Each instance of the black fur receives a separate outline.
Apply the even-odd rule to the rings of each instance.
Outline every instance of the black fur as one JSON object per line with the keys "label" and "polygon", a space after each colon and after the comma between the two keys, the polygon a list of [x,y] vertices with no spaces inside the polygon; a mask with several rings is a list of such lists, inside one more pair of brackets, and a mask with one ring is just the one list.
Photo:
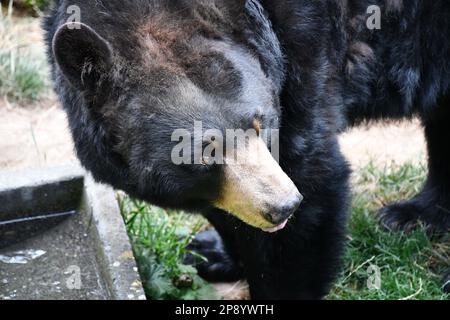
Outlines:
{"label": "black fur", "polygon": [[[369,1],[352,0],[344,1],[267,1],[263,2],[277,31],[289,61],[286,89],[282,101],[283,106],[292,105],[296,108],[286,108],[285,115],[290,120],[295,117],[304,117],[309,111],[298,112],[300,105],[309,110],[335,109],[341,116],[332,117],[341,121],[342,129],[364,121],[419,116],[422,121],[427,139],[429,160],[429,177],[422,191],[411,200],[386,206],[380,213],[381,223],[391,229],[409,229],[421,221],[440,231],[446,232],[450,230],[450,153],[448,142],[450,137],[449,125],[450,115],[450,7],[449,1],[395,0]],[[381,29],[369,30],[366,25],[367,9],[370,5],[377,5],[381,8],[382,18]]]}
{"label": "black fur", "polygon": [[[375,1],[343,0],[308,1],[304,0],[251,1],[237,0],[218,1],[215,9],[208,5],[196,6],[206,1],[161,0],[107,1],[60,0],[46,20],[47,40],[56,88],[67,112],[79,158],[98,180],[108,183],[137,197],[162,206],[201,211],[215,227],[223,242],[212,232],[200,236],[193,248],[211,259],[210,263],[198,266],[203,275],[212,280],[231,280],[243,275],[249,280],[252,299],[320,299],[327,294],[339,268],[349,204],[348,166],[339,149],[337,134],[346,127],[367,119],[397,118],[419,114],[425,124],[430,154],[430,176],[423,192],[410,202],[387,207],[383,212],[384,221],[392,226],[421,219],[443,229],[449,229],[450,187],[450,157],[447,142],[450,137],[448,95],[450,80],[450,6],[447,1],[427,1],[411,0],[404,4],[399,0],[378,1],[383,11],[382,30],[370,31],[365,27],[365,10]],[[203,28],[193,30],[205,39],[226,42],[255,56],[272,84],[273,102],[263,108],[264,126],[281,129],[280,164],[304,196],[304,202],[285,229],[275,234],[265,234],[210,206],[210,202],[220,194],[221,168],[173,166],[170,162],[170,135],[174,128],[184,128],[190,118],[200,118],[213,128],[244,128],[257,113],[251,103],[238,105],[230,93],[240,89],[244,80],[220,55],[208,58],[192,59],[194,48],[184,41],[171,50],[175,53],[174,62],[183,71],[166,71],[173,65],[144,65],[143,52],[149,50],[138,36],[143,25],[150,22],[158,23],[158,14],[170,11],[171,20],[162,22],[177,24],[179,18],[202,16]],[[57,29],[65,22],[67,5],[77,3],[83,11],[82,22],[89,26],[110,45],[114,53],[109,68],[88,58],[93,52],[83,53],[86,60],[82,68],[71,68],[84,80],[79,83],[62,73],[55,63],[51,43]],[[177,101],[171,89],[179,77],[190,80],[207,92],[214,103],[205,108]],[[234,79],[224,86],[215,86],[224,79]],[[171,103],[178,104],[176,109],[168,107]],[[75,39],[72,49],[80,44]],[[218,255],[210,248],[218,248]]]}

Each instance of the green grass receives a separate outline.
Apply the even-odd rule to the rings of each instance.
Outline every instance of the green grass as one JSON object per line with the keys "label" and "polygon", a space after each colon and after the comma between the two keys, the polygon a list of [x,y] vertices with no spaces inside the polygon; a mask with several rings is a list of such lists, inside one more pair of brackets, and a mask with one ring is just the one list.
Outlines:
{"label": "green grass", "polygon": [[43,11],[50,6],[52,0],[2,0],[0,6],[7,7],[11,2],[14,7],[16,14],[32,16],[39,16],[43,15]]}
{"label": "green grass", "polygon": [[[348,247],[344,260],[344,268],[328,299],[358,300],[437,299],[448,299],[450,296],[443,294],[441,288],[441,277],[446,267],[450,266],[450,236],[428,236],[426,228],[422,227],[409,234],[391,233],[379,227],[376,218],[376,211],[384,204],[410,197],[419,191],[426,177],[426,169],[422,166],[409,165],[391,166],[383,170],[370,165],[356,174],[353,183],[354,187],[353,210],[349,228]],[[210,286],[198,277],[195,270],[181,263],[187,245],[192,239],[196,232],[204,228],[207,224],[203,219],[184,213],[166,211],[134,201],[126,197],[121,197],[120,202],[129,233],[133,243],[147,295],[153,299],[189,299],[216,298]],[[380,288],[368,287],[368,282],[378,284],[372,281],[373,276],[368,267],[377,267],[380,273]]]}
{"label": "green grass", "polygon": [[186,247],[198,231],[205,227],[206,223],[202,218],[184,213],[168,211],[155,207],[124,197],[119,197],[119,202],[133,246],[139,269],[147,297],[151,299],[172,299],[191,300],[214,299],[218,298],[211,286],[199,277],[195,268],[183,264],[182,260],[187,251]]}
{"label": "green grass", "polygon": [[39,99],[49,88],[49,71],[43,48],[29,42],[26,27],[30,25],[31,19],[13,18],[10,10],[6,15],[0,12],[0,43],[2,44],[0,48],[0,99],[6,99],[14,103],[25,104],[33,102]]}
{"label": "green grass", "polygon": [[[384,204],[403,199],[409,198],[419,191],[426,177],[426,169],[422,166],[404,165],[399,167],[393,166],[380,170],[371,165],[360,172],[354,182],[354,193],[352,217],[350,222],[348,248],[345,257],[344,270],[328,299],[377,300],[388,300],[409,299],[432,300],[450,298],[442,292],[442,276],[446,267],[450,266],[450,236],[433,237],[428,235],[425,227],[420,227],[408,235],[401,232],[388,232],[377,224],[376,211]],[[379,273],[381,281],[374,286],[372,279],[377,268]]]}
{"label": "green grass", "polygon": [[50,3],[50,1],[48,0],[15,0],[17,1],[25,6],[29,7],[31,9],[37,10],[41,10],[47,7]]}

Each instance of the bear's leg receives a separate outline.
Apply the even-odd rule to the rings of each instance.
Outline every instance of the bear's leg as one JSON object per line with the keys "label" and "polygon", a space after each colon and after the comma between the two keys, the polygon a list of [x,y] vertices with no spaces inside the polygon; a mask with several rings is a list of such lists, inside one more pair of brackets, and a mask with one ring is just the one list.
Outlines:
{"label": "bear's leg", "polygon": [[267,234],[260,231],[255,231],[250,240],[246,240],[242,253],[246,277],[249,283],[251,298],[258,300],[316,300],[325,298],[337,276],[340,269],[341,257],[344,249],[347,211],[349,210],[346,205],[334,207],[333,211],[329,211],[323,207],[311,207],[301,209],[289,223],[285,229],[274,234]]}
{"label": "bear's leg", "polygon": [[447,232],[450,228],[450,102],[447,98],[444,103],[427,114],[423,118],[428,149],[429,163],[429,171],[427,180],[423,189],[420,193],[410,200],[392,204],[387,206],[380,211],[380,220],[383,225],[392,230],[399,230],[397,229],[409,230],[415,227],[419,221],[431,227],[433,230]]}
{"label": "bear's leg", "polygon": [[[235,235],[231,233],[234,229],[233,224],[240,222],[222,212],[211,212],[206,216],[216,229],[214,230],[209,230],[199,233],[193,241],[188,247],[188,250],[196,254],[188,254],[185,259],[185,263],[196,267],[201,277],[210,282],[231,282],[240,280],[244,278],[242,267],[238,264],[238,258],[234,240]],[[202,259],[195,255],[199,255],[206,259]]]}
{"label": "bear's leg", "polygon": [[248,280],[252,299],[322,299],[327,295],[340,267],[340,262],[344,247],[349,198],[349,192],[345,181],[337,187],[331,186],[328,192],[309,197],[289,222],[285,229],[273,234],[264,232],[249,226],[230,215],[220,212],[215,212],[206,216],[216,229],[200,233],[190,247],[191,250],[207,258],[209,261],[195,260],[193,256],[188,257],[187,262],[196,266],[200,275],[206,280],[212,282],[226,282],[239,280],[244,278]]}
{"label": "bear's leg", "polygon": [[[450,124],[450,99],[447,98],[435,109],[423,117],[428,149],[428,163],[429,171],[427,180],[422,191],[411,200],[392,204],[384,208],[380,212],[380,222],[386,227],[392,230],[412,230],[419,221],[429,226],[431,230],[445,233],[450,231]],[[444,279],[443,291],[450,292],[450,268]]]}
{"label": "bear's leg", "polygon": [[[244,268],[245,275],[249,284],[252,299],[277,300],[315,300],[325,298],[331,288],[339,273],[346,240],[347,222],[350,209],[349,167],[339,150],[337,140],[330,139],[330,146],[324,141],[315,150],[320,150],[320,154],[314,155],[302,161],[294,157],[280,162],[304,196],[303,202],[283,230],[271,234],[245,226],[240,233],[240,255]],[[290,144],[286,142],[285,146],[292,148]],[[282,149],[280,154],[285,154]]]}
{"label": "bear's leg", "polygon": [[231,216],[227,216],[223,213],[207,216],[218,231],[212,230],[200,233],[189,249],[207,258],[207,262],[196,259],[192,255],[185,259],[187,263],[195,265],[201,277],[210,282],[229,282],[247,278],[252,299],[299,299],[312,300],[324,298],[329,291],[339,269],[341,256],[343,251],[348,207],[348,197],[342,189],[333,200],[339,204],[333,206],[329,197],[325,196],[320,200],[326,200],[327,205],[318,207],[305,206],[295,214],[285,229],[273,234],[267,233],[249,226]]}
{"label": "bear's leg", "polygon": [[[322,299],[327,295],[339,271],[341,259],[344,247],[350,200],[349,181],[349,168],[336,146],[337,142],[333,140],[330,148],[325,148],[331,153],[324,156],[325,152],[321,153],[322,157],[313,159],[314,166],[310,166],[297,159],[283,165],[288,168],[292,179],[304,196],[305,200],[284,229],[274,233],[267,233],[246,224],[229,214],[217,210],[204,215],[218,232],[210,231],[200,234],[192,247],[194,251],[210,259],[206,262],[197,263],[200,276],[210,281],[232,281],[246,278],[249,284],[252,299]],[[313,183],[305,183],[310,177],[314,177]]]}

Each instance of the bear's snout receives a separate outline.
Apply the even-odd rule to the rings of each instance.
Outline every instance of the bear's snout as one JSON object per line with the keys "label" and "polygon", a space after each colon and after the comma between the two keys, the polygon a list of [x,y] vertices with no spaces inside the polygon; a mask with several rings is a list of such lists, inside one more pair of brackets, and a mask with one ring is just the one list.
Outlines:
{"label": "bear's snout", "polygon": [[292,216],[296,211],[300,205],[303,200],[303,196],[299,193],[295,193],[295,194],[287,199],[285,203],[282,203],[271,208],[269,210],[265,215],[265,218],[270,222],[277,226],[282,224]]}
{"label": "bear's snout", "polygon": [[230,161],[225,156],[225,161],[221,195],[219,199],[215,202],[215,206],[232,214],[244,222],[259,229],[270,231],[274,230],[278,231],[285,226],[287,221],[299,207],[303,198],[294,183],[278,164],[261,138],[257,137],[252,139],[243,147],[237,149],[238,162]]}

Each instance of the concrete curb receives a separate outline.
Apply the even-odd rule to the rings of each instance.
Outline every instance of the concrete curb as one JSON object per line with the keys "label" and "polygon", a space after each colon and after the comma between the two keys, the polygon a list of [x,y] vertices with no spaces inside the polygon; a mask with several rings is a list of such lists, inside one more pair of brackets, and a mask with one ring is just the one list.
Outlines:
{"label": "concrete curb", "polygon": [[85,181],[86,200],[96,226],[95,230],[98,241],[97,246],[99,257],[102,261],[101,265],[104,279],[107,281],[111,296],[116,300],[145,300],[145,296],[137,269],[132,249],[120,211],[116,197],[112,189],[106,186],[95,183],[89,175]]}
{"label": "concrete curb", "polygon": [[[60,167],[0,173],[0,227],[6,227],[10,228],[13,221],[42,215],[75,210],[80,213],[90,236],[94,243],[92,245],[99,273],[100,281],[107,291],[105,297],[115,300],[144,300],[145,296],[138,272],[132,249],[120,211],[115,193],[111,188],[98,184],[80,167],[72,166]],[[41,219],[36,225],[45,224],[45,219]],[[0,228],[0,238],[4,231]]]}

